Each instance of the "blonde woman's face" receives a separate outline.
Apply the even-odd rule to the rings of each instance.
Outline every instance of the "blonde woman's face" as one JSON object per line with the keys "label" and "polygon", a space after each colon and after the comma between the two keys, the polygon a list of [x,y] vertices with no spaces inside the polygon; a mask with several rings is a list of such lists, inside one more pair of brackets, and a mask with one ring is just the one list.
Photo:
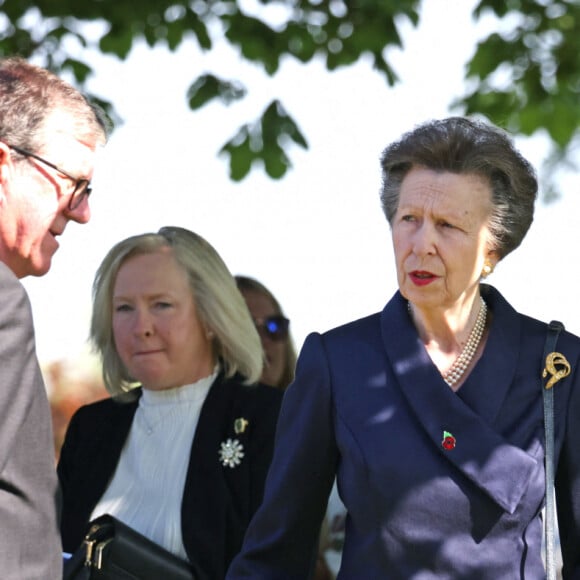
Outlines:
{"label": "blonde woman's face", "polygon": [[113,335],[119,356],[132,377],[142,383],[143,388],[161,390],[190,384],[210,374],[213,370],[214,360],[211,340],[198,316],[192,292],[185,272],[174,259],[171,248],[164,248],[154,253],[131,257],[120,268],[115,281],[113,295]]}

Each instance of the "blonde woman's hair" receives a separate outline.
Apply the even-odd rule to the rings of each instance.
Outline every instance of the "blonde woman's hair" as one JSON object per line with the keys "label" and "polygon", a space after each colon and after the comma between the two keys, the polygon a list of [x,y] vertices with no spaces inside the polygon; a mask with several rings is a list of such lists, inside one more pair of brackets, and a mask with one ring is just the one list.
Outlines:
{"label": "blonde woman's hair", "polygon": [[155,253],[163,248],[172,248],[171,254],[187,275],[199,318],[212,335],[214,355],[219,358],[227,378],[239,373],[247,384],[256,383],[261,375],[264,361],[260,339],[244,301],[229,270],[215,249],[202,237],[186,229],[168,226],[160,229],[158,233],[148,233],[130,237],[118,243],[110,250],[97,270],[93,284],[93,307],[90,331],[91,344],[102,359],[102,370],[105,387],[112,396],[122,395],[131,390],[135,383],[119,357],[115,344],[112,326],[113,307],[112,302],[114,286],[119,269],[129,258],[139,255]]}

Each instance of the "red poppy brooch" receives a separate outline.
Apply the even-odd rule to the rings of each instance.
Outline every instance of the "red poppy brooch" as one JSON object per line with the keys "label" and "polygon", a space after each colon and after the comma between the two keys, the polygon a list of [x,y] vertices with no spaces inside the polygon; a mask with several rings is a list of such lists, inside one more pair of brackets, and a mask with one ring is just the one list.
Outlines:
{"label": "red poppy brooch", "polygon": [[443,437],[441,445],[445,450],[449,451],[454,449],[456,445],[456,441],[455,437],[449,432],[445,431],[443,433]]}

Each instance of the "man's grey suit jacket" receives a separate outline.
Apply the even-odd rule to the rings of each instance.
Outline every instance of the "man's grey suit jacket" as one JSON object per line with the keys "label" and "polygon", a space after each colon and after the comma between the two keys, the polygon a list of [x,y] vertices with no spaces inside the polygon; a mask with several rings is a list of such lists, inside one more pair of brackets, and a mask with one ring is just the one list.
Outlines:
{"label": "man's grey suit jacket", "polygon": [[50,412],[45,388],[36,355],[31,309],[25,289],[9,268],[0,261],[0,577],[4,580],[56,580],[62,578],[62,560],[56,508],[57,481],[54,463],[54,452]]}

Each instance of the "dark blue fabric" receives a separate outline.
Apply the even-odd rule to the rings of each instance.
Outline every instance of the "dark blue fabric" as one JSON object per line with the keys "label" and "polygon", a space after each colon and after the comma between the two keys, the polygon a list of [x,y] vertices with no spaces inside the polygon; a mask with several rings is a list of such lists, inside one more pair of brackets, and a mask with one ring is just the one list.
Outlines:
{"label": "dark blue fabric", "polygon": [[[547,325],[517,313],[492,287],[481,286],[493,319],[483,355],[457,394],[448,387],[429,358],[408,315],[406,302],[398,292],[382,312],[325,333],[309,335],[300,355],[295,383],[286,392],[279,420],[274,458],[267,482],[264,502],[250,525],[242,552],[230,568],[227,579],[300,580],[307,578],[316,554],[317,535],[335,474],[341,498],[348,509],[345,542],[339,579],[425,580],[430,579],[534,580],[546,578],[541,559],[542,522],[539,515],[544,502],[544,440],[541,385],[542,355]],[[580,572],[580,392],[578,368],[580,339],[566,332],[561,335],[558,347],[572,365],[572,374],[555,387],[557,484],[560,525],[565,564],[564,578],[575,578]],[[448,452],[442,445],[444,431],[452,434],[457,444]]]}

